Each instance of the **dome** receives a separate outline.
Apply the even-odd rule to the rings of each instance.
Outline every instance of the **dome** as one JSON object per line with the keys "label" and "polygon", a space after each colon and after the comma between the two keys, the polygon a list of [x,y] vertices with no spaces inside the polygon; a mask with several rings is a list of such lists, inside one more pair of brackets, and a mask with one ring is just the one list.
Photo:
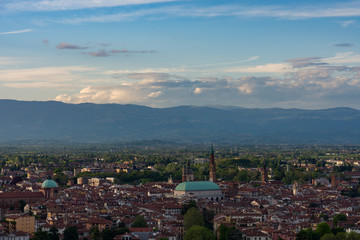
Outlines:
{"label": "dome", "polygon": [[55,188],[59,186],[57,184],[54,180],[48,179],[43,182],[41,187],[44,188]]}
{"label": "dome", "polygon": [[188,182],[183,182],[176,187],[175,190],[176,191],[206,191],[217,190],[221,190],[219,186],[215,183],[210,181],[190,181]]}

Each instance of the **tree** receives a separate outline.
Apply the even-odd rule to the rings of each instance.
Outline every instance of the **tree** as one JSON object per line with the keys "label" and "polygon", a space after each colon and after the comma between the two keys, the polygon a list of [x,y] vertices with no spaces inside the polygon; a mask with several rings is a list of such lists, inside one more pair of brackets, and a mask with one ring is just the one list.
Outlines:
{"label": "tree", "polygon": [[26,205],[26,202],[23,200],[19,200],[19,210],[22,212],[24,212],[24,209]]}
{"label": "tree", "polygon": [[229,235],[233,232],[231,231],[235,230],[235,227],[230,228],[222,224],[221,226],[220,224],[219,231],[219,240],[229,240]]}
{"label": "tree", "polygon": [[53,227],[50,228],[48,235],[48,240],[59,240],[59,233],[57,228],[53,226]]}
{"label": "tree", "polygon": [[31,239],[34,240],[48,240],[48,232],[42,230],[41,226],[34,234],[33,238]]}
{"label": "tree", "polygon": [[206,225],[203,225],[209,229],[213,230],[213,221],[215,214],[216,213],[212,210],[209,210],[205,208],[203,209],[203,213],[205,224]]}
{"label": "tree", "polygon": [[316,231],[319,235],[321,237],[325,235],[326,234],[330,234],[332,233],[331,230],[330,226],[325,222],[322,222],[318,224],[316,230]]}
{"label": "tree", "polygon": [[91,239],[94,240],[101,240],[101,236],[100,233],[99,228],[95,227],[94,229],[94,226],[91,230]]}
{"label": "tree", "polygon": [[[228,234],[228,240],[234,240],[243,239],[243,235],[241,231],[240,230],[235,228],[236,229],[231,230]],[[279,240],[281,240],[280,238]]]}
{"label": "tree", "polygon": [[185,229],[189,229],[193,226],[195,225],[204,226],[204,218],[202,214],[194,207],[188,210],[184,216],[184,221]]}
{"label": "tree", "polygon": [[310,228],[306,228],[308,229],[302,229],[298,234],[297,232],[296,239],[297,240],[319,240],[320,238],[320,237],[317,231],[314,231]]}
{"label": "tree", "polygon": [[334,235],[336,235],[341,232],[345,232],[344,228],[339,227],[335,227],[331,229],[331,230]]}
{"label": "tree", "polygon": [[215,237],[212,231],[202,226],[194,225],[196,226],[192,226],[190,229],[186,230],[185,237],[184,235],[184,240],[215,240]]}
{"label": "tree", "polygon": [[144,217],[144,216],[141,215],[137,215],[133,223],[132,222],[132,227],[137,228],[147,227],[147,223]]}
{"label": "tree", "polygon": [[101,239],[104,240],[113,240],[115,236],[116,236],[118,231],[114,229],[105,228],[101,233]]}
{"label": "tree", "polygon": [[193,207],[197,208],[197,204],[196,201],[192,200],[191,199],[188,203],[183,205],[182,208],[181,214],[183,215],[186,214],[186,213],[189,209]]}
{"label": "tree", "polygon": [[355,232],[351,232],[346,234],[346,239],[349,240],[360,240],[360,234],[359,234]]}
{"label": "tree", "polygon": [[324,236],[322,236],[320,240],[336,240],[337,238],[333,235],[335,234],[329,233],[325,234]]}
{"label": "tree", "polygon": [[53,176],[53,180],[57,182],[60,186],[66,185],[68,181],[69,177],[66,175],[60,172],[61,173],[55,173],[57,174]]}
{"label": "tree", "polygon": [[333,219],[333,224],[334,226],[338,226],[339,221],[345,221],[347,220],[347,216],[344,214],[338,214],[334,216]]}
{"label": "tree", "polygon": [[64,236],[63,240],[78,240],[79,238],[77,228],[74,226],[68,226],[70,227],[66,227],[64,231]]}
{"label": "tree", "polygon": [[324,221],[328,221],[329,220],[329,216],[327,214],[321,213],[320,216]]}

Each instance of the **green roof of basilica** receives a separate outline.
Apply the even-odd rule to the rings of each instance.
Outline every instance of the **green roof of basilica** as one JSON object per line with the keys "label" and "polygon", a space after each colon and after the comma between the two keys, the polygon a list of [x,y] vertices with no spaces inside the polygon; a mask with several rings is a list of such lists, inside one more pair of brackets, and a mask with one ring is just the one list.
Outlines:
{"label": "green roof of basilica", "polygon": [[44,188],[54,188],[59,186],[57,184],[54,180],[48,179],[43,182],[41,187]]}
{"label": "green roof of basilica", "polygon": [[209,181],[190,181],[188,182],[183,182],[178,185],[175,189],[175,191],[198,191],[215,190],[220,190],[220,188],[216,183]]}

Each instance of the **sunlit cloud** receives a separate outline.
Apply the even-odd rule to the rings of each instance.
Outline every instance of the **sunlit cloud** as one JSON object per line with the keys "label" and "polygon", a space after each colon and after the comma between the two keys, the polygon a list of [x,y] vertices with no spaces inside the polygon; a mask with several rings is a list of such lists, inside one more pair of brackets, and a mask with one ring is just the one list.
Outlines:
{"label": "sunlit cloud", "polygon": [[224,69],[224,72],[241,73],[281,73],[290,72],[293,70],[291,65],[287,63],[278,63],[272,64],[274,63],[270,63],[268,64],[255,66],[245,67],[237,67]]}
{"label": "sunlit cloud", "polygon": [[[274,64],[267,64],[250,67],[235,68],[239,72],[249,74],[242,77],[233,77],[229,76],[219,77],[212,76],[196,78],[192,78],[163,72],[153,72],[109,71],[104,74],[113,76],[121,73],[120,84],[105,85],[100,82],[96,85],[85,87],[77,93],[73,94],[65,93],[57,96],[54,100],[72,103],[92,102],[97,103],[117,103],[124,104],[129,103],[159,107],[165,107],[179,105],[207,105],[211,104],[232,105],[237,102],[247,106],[268,107],[274,106],[291,107],[301,107],[314,108],[313,101],[325,106],[334,99],[344,101],[348,98],[347,93],[352,93],[356,96],[356,91],[360,91],[360,68],[341,65],[339,63],[354,62],[358,57],[356,53],[343,53],[331,58],[308,57],[288,60],[284,63]],[[258,73],[268,73],[268,76],[254,76]],[[296,103],[300,105],[290,105]]]}

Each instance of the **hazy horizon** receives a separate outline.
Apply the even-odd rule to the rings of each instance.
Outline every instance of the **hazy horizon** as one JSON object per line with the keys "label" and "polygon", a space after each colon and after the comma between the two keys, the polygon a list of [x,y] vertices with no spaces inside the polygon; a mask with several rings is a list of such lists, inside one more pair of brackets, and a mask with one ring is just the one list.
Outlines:
{"label": "hazy horizon", "polygon": [[186,107],[204,107],[229,110],[233,108],[236,109],[275,109],[277,108],[287,110],[295,109],[300,110],[307,110],[311,111],[331,109],[342,108],[350,108],[356,110],[360,110],[360,109],[349,107],[341,107],[317,108],[294,108],[288,107],[290,108],[283,107],[285,108],[277,107],[265,107],[261,108],[253,107],[254,108],[241,106],[227,105],[177,105],[166,107],[159,107],[141,104],[125,103],[102,103],[86,102],[78,103],[64,102],[56,100],[29,100],[7,99],[0,99],[0,101],[4,100],[5,101],[9,101],[30,102],[56,102],[60,103],[76,105],[83,104],[109,104],[128,105],[132,105],[145,107],[163,109],[169,108]]}

